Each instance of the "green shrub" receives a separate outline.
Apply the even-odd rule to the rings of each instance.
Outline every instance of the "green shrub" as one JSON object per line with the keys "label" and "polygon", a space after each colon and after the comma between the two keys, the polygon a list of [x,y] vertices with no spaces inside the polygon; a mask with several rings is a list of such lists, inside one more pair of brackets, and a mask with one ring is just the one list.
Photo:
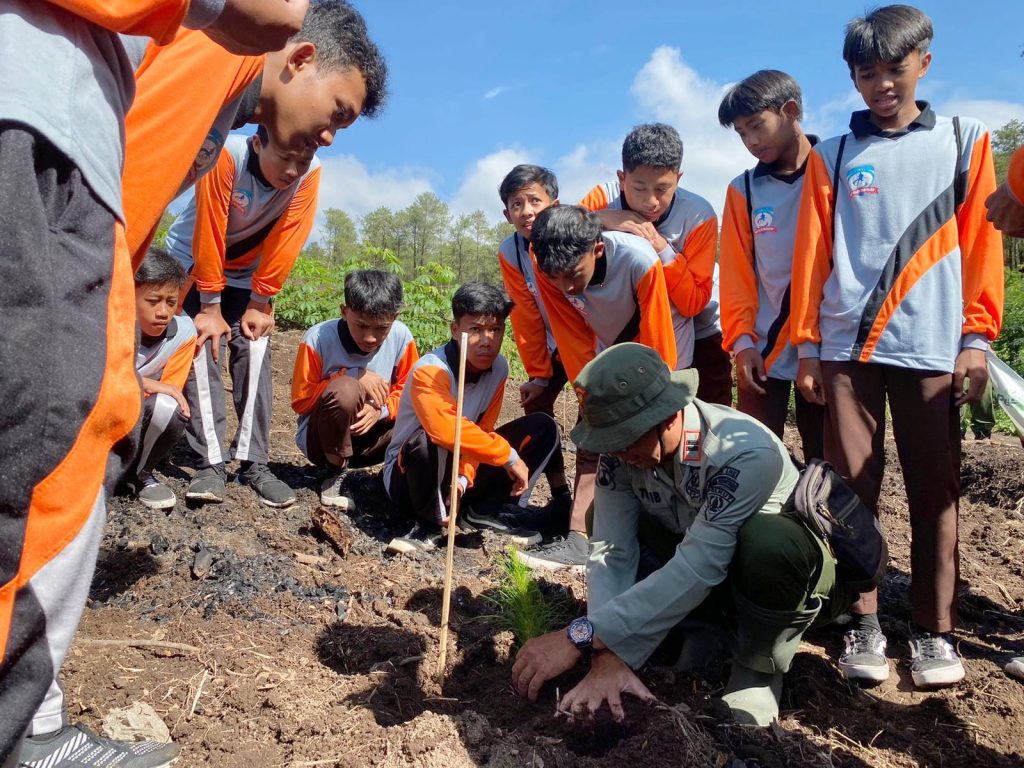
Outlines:
{"label": "green shrub", "polygon": [[1024,372],[1024,273],[1014,269],[1007,268],[1005,272],[1005,296],[1003,325],[999,336],[993,344],[993,349],[1002,360],[1019,373]]}
{"label": "green shrub", "polygon": [[[347,272],[373,267],[388,270],[403,279],[405,302],[400,318],[409,328],[422,355],[442,345],[451,337],[451,297],[457,287],[454,270],[434,261],[419,266],[413,279],[405,279],[401,262],[387,249],[364,247],[361,258],[348,260],[344,266],[331,266],[317,259],[304,255],[299,256],[285,285],[275,302],[275,318],[282,327],[304,329],[328,319],[339,317],[343,297],[344,279]],[[513,340],[509,322],[501,352],[508,360],[512,377],[525,378],[525,373]]]}

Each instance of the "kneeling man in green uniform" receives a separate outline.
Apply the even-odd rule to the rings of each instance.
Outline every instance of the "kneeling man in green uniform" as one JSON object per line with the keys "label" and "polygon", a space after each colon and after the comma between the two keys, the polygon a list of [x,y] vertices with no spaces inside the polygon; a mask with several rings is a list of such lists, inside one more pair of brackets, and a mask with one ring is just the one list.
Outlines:
{"label": "kneeling man in green uniform", "polygon": [[[835,579],[835,562],[824,544],[790,513],[798,472],[782,442],[759,422],[731,408],[696,400],[697,375],[691,368],[673,373],[651,348],[631,343],[611,347],[589,362],[574,384],[581,406],[581,418],[571,437],[584,450],[601,453],[587,571],[588,613],[564,628],[531,640],[520,650],[513,668],[513,682],[519,693],[534,700],[543,684],[589,658],[590,673],[562,699],[560,708],[575,715],[593,714],[606,702],[617,721],[623,717],[622,692],[649,699],[651,694],[635,674],[677,624],[685,631],[687,617],[724,598],[735,627],[731,674],[723,698],[738,723],[765,726],[778,717],[783,674],[788,671],[805,630],[844,611],[852,599]],[[706,636],[684,635],[683,656],[694,656],[692,648],[707,648]]]}

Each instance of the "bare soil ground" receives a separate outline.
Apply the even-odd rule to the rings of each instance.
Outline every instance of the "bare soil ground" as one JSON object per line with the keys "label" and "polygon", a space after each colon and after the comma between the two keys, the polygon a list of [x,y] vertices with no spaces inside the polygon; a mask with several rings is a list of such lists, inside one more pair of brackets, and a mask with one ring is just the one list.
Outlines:
{"label": "bare soil ground", "polygon": [[[444,557],[401,558],[383,553],[388,539],[409,525],[392,514],[376,469],[352,476],[351,489],[360,507],[351,517],[352,547],[342,558],[309,523],[320,480],[294,447],[289,395],[291,365],[299,335],[290,331],[274,336],[275,406],[273,468],[298,491],[299,502],[288,510],[272,510],[257,503],[250,489],[231,483],[226,503],[190,509],[182,503],[167,515],[146,510],[130,499],[114,498],[88,609],[64,670],[71,714],[95,727],[108,710],[142,700],[157,709],[184,750],[183,766],[446,766],[719,766],[1024,766],[1024,685],[1005,677],[1000,666],[1011,656],[1024,654],[1024,478],[1018,441],[965,442],[961,515],[961,625],[958,636],[968,678],[958,688],[920,693],[910,683],[906,646],[909,532],[894,446],[883,496],[883,522],[889,536],[893,567],[883,589],[883,613],[897,674],[874,690],[850,686],[840,677],[832,660],[841,645],[841,629],[825,628],[808,636],[786,681],[781,723],[765,731],[749,732],[730,725],[714,702],[728,672],[724,665],[702,680],[650,665],[641,674],[665,706],[632,705],[624,726],[605,719],[575,728],[554,718],[556,685],[549,685],[536,705],[520,700],[509,687],[513,638],[487,620],[501,540],[486,534],[459,537],[447,683],[435,682]],[[583,605],[586,587],[578,576],[546,578],[545,589]],[[164,474],[181,498],[191,472],[180,451]],[[191,572],[199,548],[209,551],[212,561],[202,579]],[[563,694],[580,675],[556,682]],[[511,396],[503,417],[519,415]],[[154,642],[146,648],[125,644],[139,640]],[[160,643],[182,643],[193,648],[166,648]]]}

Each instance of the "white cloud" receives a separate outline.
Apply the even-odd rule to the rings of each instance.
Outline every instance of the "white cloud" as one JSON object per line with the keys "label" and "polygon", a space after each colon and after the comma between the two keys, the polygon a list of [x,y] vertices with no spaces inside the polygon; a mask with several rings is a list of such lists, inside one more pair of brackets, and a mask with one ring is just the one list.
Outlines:
{"label": "white cloud", "polygon": [[570,152],[556,161],[554,166],[559,182],[559,195],[561,202],[568,204],[577,203],[595,184],[605,181],[613,180],[620,163],[621,141],[610,140],[605,142],[577,146]]}
{"label": "white cloud", "polygon": [[356,219],[381,206],[399,210],[411,204],[420,193],[433,191],[432,179],[437,176],[432,170],[420,168],[391,168],[378,172],[371,172],[357,159],[350,155],[321,156],[322,167],[318,209],[339,208]]}
{"label": "white cloud", "polygon": [[1024,103],[989,100],[952,99],[942,103],[938,110],[942,114],[951,116],[956,115],[968,116],[981,120],[990,131],[1000,128],[1013,119],[1024,121]]}
{"label": "white cloud", "polygon": [[498,188],[502,180],[512,167],[518,164],[531,162],[532,158],[526,150],[519,148],[509,148],[494,152],[475,161],[469,168],[461,185],[449,205],[453,215],[467,214],[479,210],[484,211],[490,221],[495,222],[503,219],[501,202],[498,193]]}
{"label": "white cloud", "polygon": [[656,49],[634,80],[631,92],[641,108],[656,119],[671,124],[679,130],[684,142],[683,177],[681,183],[688,189],[708,199],[720,214],[724,206],[726,188],[730,180],[742,169],[750,166],[753,161],[733,131],[720,127],[717,117],[719,103],[727,85],[706,79],[684,61],[678,49],[662,46]]}
{"label": "white cloud", "polygon": [[508,86],[500,85],[490,89],[485,93],[483,98],[488,100],[492,99],[505,92],[509,90]]}

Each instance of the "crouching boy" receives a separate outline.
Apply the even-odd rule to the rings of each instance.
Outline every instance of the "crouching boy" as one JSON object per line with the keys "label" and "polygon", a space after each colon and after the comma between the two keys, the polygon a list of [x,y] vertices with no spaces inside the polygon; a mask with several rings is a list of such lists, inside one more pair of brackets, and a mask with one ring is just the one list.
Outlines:
{"label": "crouching boy", "polygon": [[173,508],[176,501],[173,491],[154,477],[153,469],[171,450],[183,434],[190,412],[183,390],[192,362],[196,345],[196,330],[189,316],[176,315],[181,290],[188,277],[176,260],[160,249],[153,247],[147,253],[135,275],[136,307],[140,338],[136,354],[136,370],[142,380],[144,395],[140,448],[128,476],[128,483],[143,505],[157,509]]}
{"label": "crouching boy", "polygon": [[420,356],[410,330],[397,318],[403,302],[403,289],[398,276],[381,270],[367,269],[349,273],[345,278],[341,319],[324,321],[307,330],[297,352],[292,381],[292,407],[299,415],[296,445],[311,462],[334,472],[321,487],[321,503],[353,510],[353,500],[342,493],[345,469],[381,463],[390,442],[401,392],[410,371]]}
{"label": "crouching boy", "polygon": [[[797,520],[785,514],[799,475],[780,440],[755,420],[735,410],[694,399],[698,381],[692,368],[673,373],[654,350],[638,344],[619,344],[603,352],[583,369],[574,385],[581,402],[581,418],[571,435],[580,448],[601,453],[587,572],[588,613],[565,628],[531,640],[522,648],[512,669],[515,688],[532,700],[546,681],[572,668],[584,656],[591,656],[591,671],[561,702],[562,708],[579,715],[595,711],[606,701],[617,720],[622,718],[621,692],[646,698],[651,695],[632,671],[642,666],[670,631],[713,595],[734,606],[737,628],[731,675],[723,698],[739,724],[769,725],[778,715],[783,673],[788,672],[804,631],[814,622],[833,616],[850,602],[835,582],[835,564],[826,547]],[[704,639],[688,635],[682,650],[687,655],[687,645]],[[674,546],[661,558],[666,540]]]}
{"label": "crouching boy", "polygon": [[390,542],[389,550],[404,553],[434,549],[441,537],[442,526],[447,525],[451,453],[454,445],[461,333],[467,333],[466,364],[458,491],[462,496],[459,518],[473,525],[507,535],[513,543],[524,546],[541,541],[538,532],[522,529],[517,522],[518,511],[527,504],[533,487],[559,443],[558,428],[551,416],[533,412],[494,430],[502,405],[508,365],[499,352],[512,303],[501,289],[486,283],[470,283],[458,288],[452,300],[451,341],[419,359],[401,396],[393,438],[386,455],[385,484],[390,499],[417,521],[411,532]]}

